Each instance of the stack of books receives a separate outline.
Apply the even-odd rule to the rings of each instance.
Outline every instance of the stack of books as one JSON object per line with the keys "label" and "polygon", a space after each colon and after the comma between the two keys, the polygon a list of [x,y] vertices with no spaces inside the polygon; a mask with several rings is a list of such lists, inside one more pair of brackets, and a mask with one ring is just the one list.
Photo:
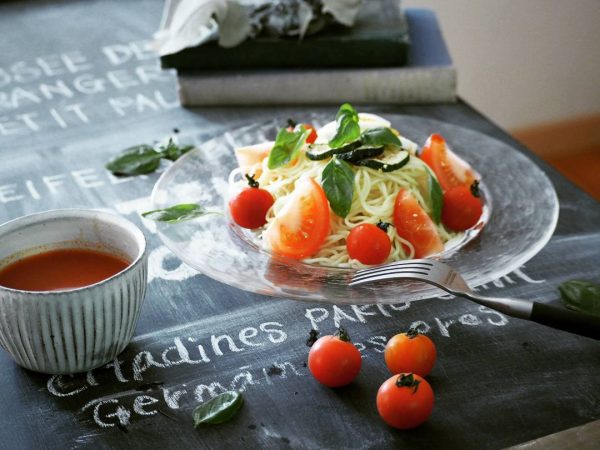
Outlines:
{"label": "stack of books", "polygon": [[214,41],[180,51],[174,54],[161,56],[162,68],[176,69],[181,105],[188,106],[331,104],[336,105],[345,102],[356,104],[438,103],[456,101],[456,72],[450,57],[434,12],[426,9],[400,9],[397,1],[369,1],[365,2],[352,28],[338,26],[330,28],[325,32],[301,39],[260,37],[246,41],[234,48],[222,48]]}

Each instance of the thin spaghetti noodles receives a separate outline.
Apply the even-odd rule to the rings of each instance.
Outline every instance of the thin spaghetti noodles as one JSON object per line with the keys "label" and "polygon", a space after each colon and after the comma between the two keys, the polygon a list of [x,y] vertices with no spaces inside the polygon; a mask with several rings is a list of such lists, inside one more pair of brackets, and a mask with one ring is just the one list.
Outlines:
{"label": "thin spaghetti noodles", "polygon": [[[432,212],[423,194],[431,170],[418,157],[411,157],[407,165],[398,170],[387,172],[361,166],[355,166],[354,194],[349,214],[344,218],[331,214],[331,232],[316,254],[304,260],[307,263],[325,266],[360,268],[365,266],[358,261],[350,258],[346,246],[346,239],[352,228],[363,223],[393,222],[394,203],[398,192],[403,189],[409,190],[428,214]],[[266,228],[284,206],[288,198],[293,192],[296,181],[304,177],[311,177],[320,183],[323,170],[329,160],[312,161],[306,156],[305,152],[301,152],[296,161],[286,166],[270,170],[266,158],[250,167],[245,169],[244,173],[257,174],[260,187],[269,191],[275,197],[275,202],[267,214],[267,223]],[[389,227],[387,232],[393,247],[386,262],[412,258],[414,254],[414,248],[411,243],[397,235],[394,227]],[[244,185],[242,169],[235,169],[231,174],[229,180],[230,185]],[[436,224],[437,232],[444,243],[458,235],[448,231],[441,224]],[[414,143],[402,138],[403,141],[416,148]],[[263,236],[260,229],[256,235],[258,240]]]}

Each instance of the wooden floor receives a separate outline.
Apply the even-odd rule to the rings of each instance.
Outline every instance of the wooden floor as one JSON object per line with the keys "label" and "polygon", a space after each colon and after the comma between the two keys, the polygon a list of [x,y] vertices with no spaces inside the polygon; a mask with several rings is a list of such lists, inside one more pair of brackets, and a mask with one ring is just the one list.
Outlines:
{"label": "wooden floor", "polygon": [[551,123],[520,129],[512,130],[511,134],[522,143],[556,168],[564,175],[581,188],[600,201],[600,113]]}
{"label": "wooden floor", "polygon": [[571,180],[581,188],[600,201],[600,148],[581,153],[567,158],[563,157],[544,157],[544,159],[555,167],[564,175]]}

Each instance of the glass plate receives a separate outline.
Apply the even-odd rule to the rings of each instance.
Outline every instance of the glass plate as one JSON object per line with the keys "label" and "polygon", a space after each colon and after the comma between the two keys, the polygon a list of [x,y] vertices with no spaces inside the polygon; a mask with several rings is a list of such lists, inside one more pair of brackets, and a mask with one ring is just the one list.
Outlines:
{"label": "glass plate", "polygon": [[[313,266],[285,258],[276,258],[253,243],[248,232],[231,223],[227,214],[228,175],[237,165],[233,151],[233,147],[253,144],[274,138],[282,122],[273,121],[236,128],[205,142],[170,166],[156,183],[152,195],[154,208],[163,208],[182,203],[199,203],[212,210],[226,211],[225,215],[209,215],[192,221],[175,224],[158,223],[158,232],[164,243],[183,261],[203,274],[231,286],[263,295],[350,304],[409,301],[441,295],[439,289],[422,283],[407,281],[392,281],[350,288],[347,284],[355,270]],[[432,132],[441,133],[454,151],[468,161],[482,176],[486,201],[485,226],[481,232],[474,232],[436,257],[458,270],[472,288],[487,283],[516,269],[535,255],[550,239],[558,218],[558,200],[550,180],[532,161],[509,145],[472,130],[426,118],[400,115],[385,115],[404,136],[421,145]],[[314,114],[309,120],[320,127],[332,118]]]}

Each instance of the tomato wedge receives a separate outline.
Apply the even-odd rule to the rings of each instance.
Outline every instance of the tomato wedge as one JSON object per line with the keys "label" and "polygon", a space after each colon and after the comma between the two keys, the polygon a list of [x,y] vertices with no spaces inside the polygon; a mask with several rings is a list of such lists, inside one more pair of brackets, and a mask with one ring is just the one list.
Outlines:
{"label": "tomato wedge", "polygon": [[446,191],[453,187],[460,186],[469,186],[476,180],[476,174],[470,165],[450,150],[442,136],[438,134],[432,134],[427,140],[422,150],[420,157],[434,172],[438,179],[443,191]]}
{"label": "tomato wedge", "polygon": [[422,258],[435,253],[442,251],[444,247],[435,225],[428,215],[419,204],[415,197],[407,189],[401,189],[398,194],[395,202],[393,216],[394,224],[397,234],[411,243],[415,249],[414,258]]}
{"label": "tomato wedge", "polygon": [[295,187],[286,204],[279,212],[268,226],[264,234],[265,240],[273,253],[297,259],[307,258],[315,254],[321,246],[330,232],[330,210],[326,195],[321,186],[313,178],[304,178],[297,181]]}

